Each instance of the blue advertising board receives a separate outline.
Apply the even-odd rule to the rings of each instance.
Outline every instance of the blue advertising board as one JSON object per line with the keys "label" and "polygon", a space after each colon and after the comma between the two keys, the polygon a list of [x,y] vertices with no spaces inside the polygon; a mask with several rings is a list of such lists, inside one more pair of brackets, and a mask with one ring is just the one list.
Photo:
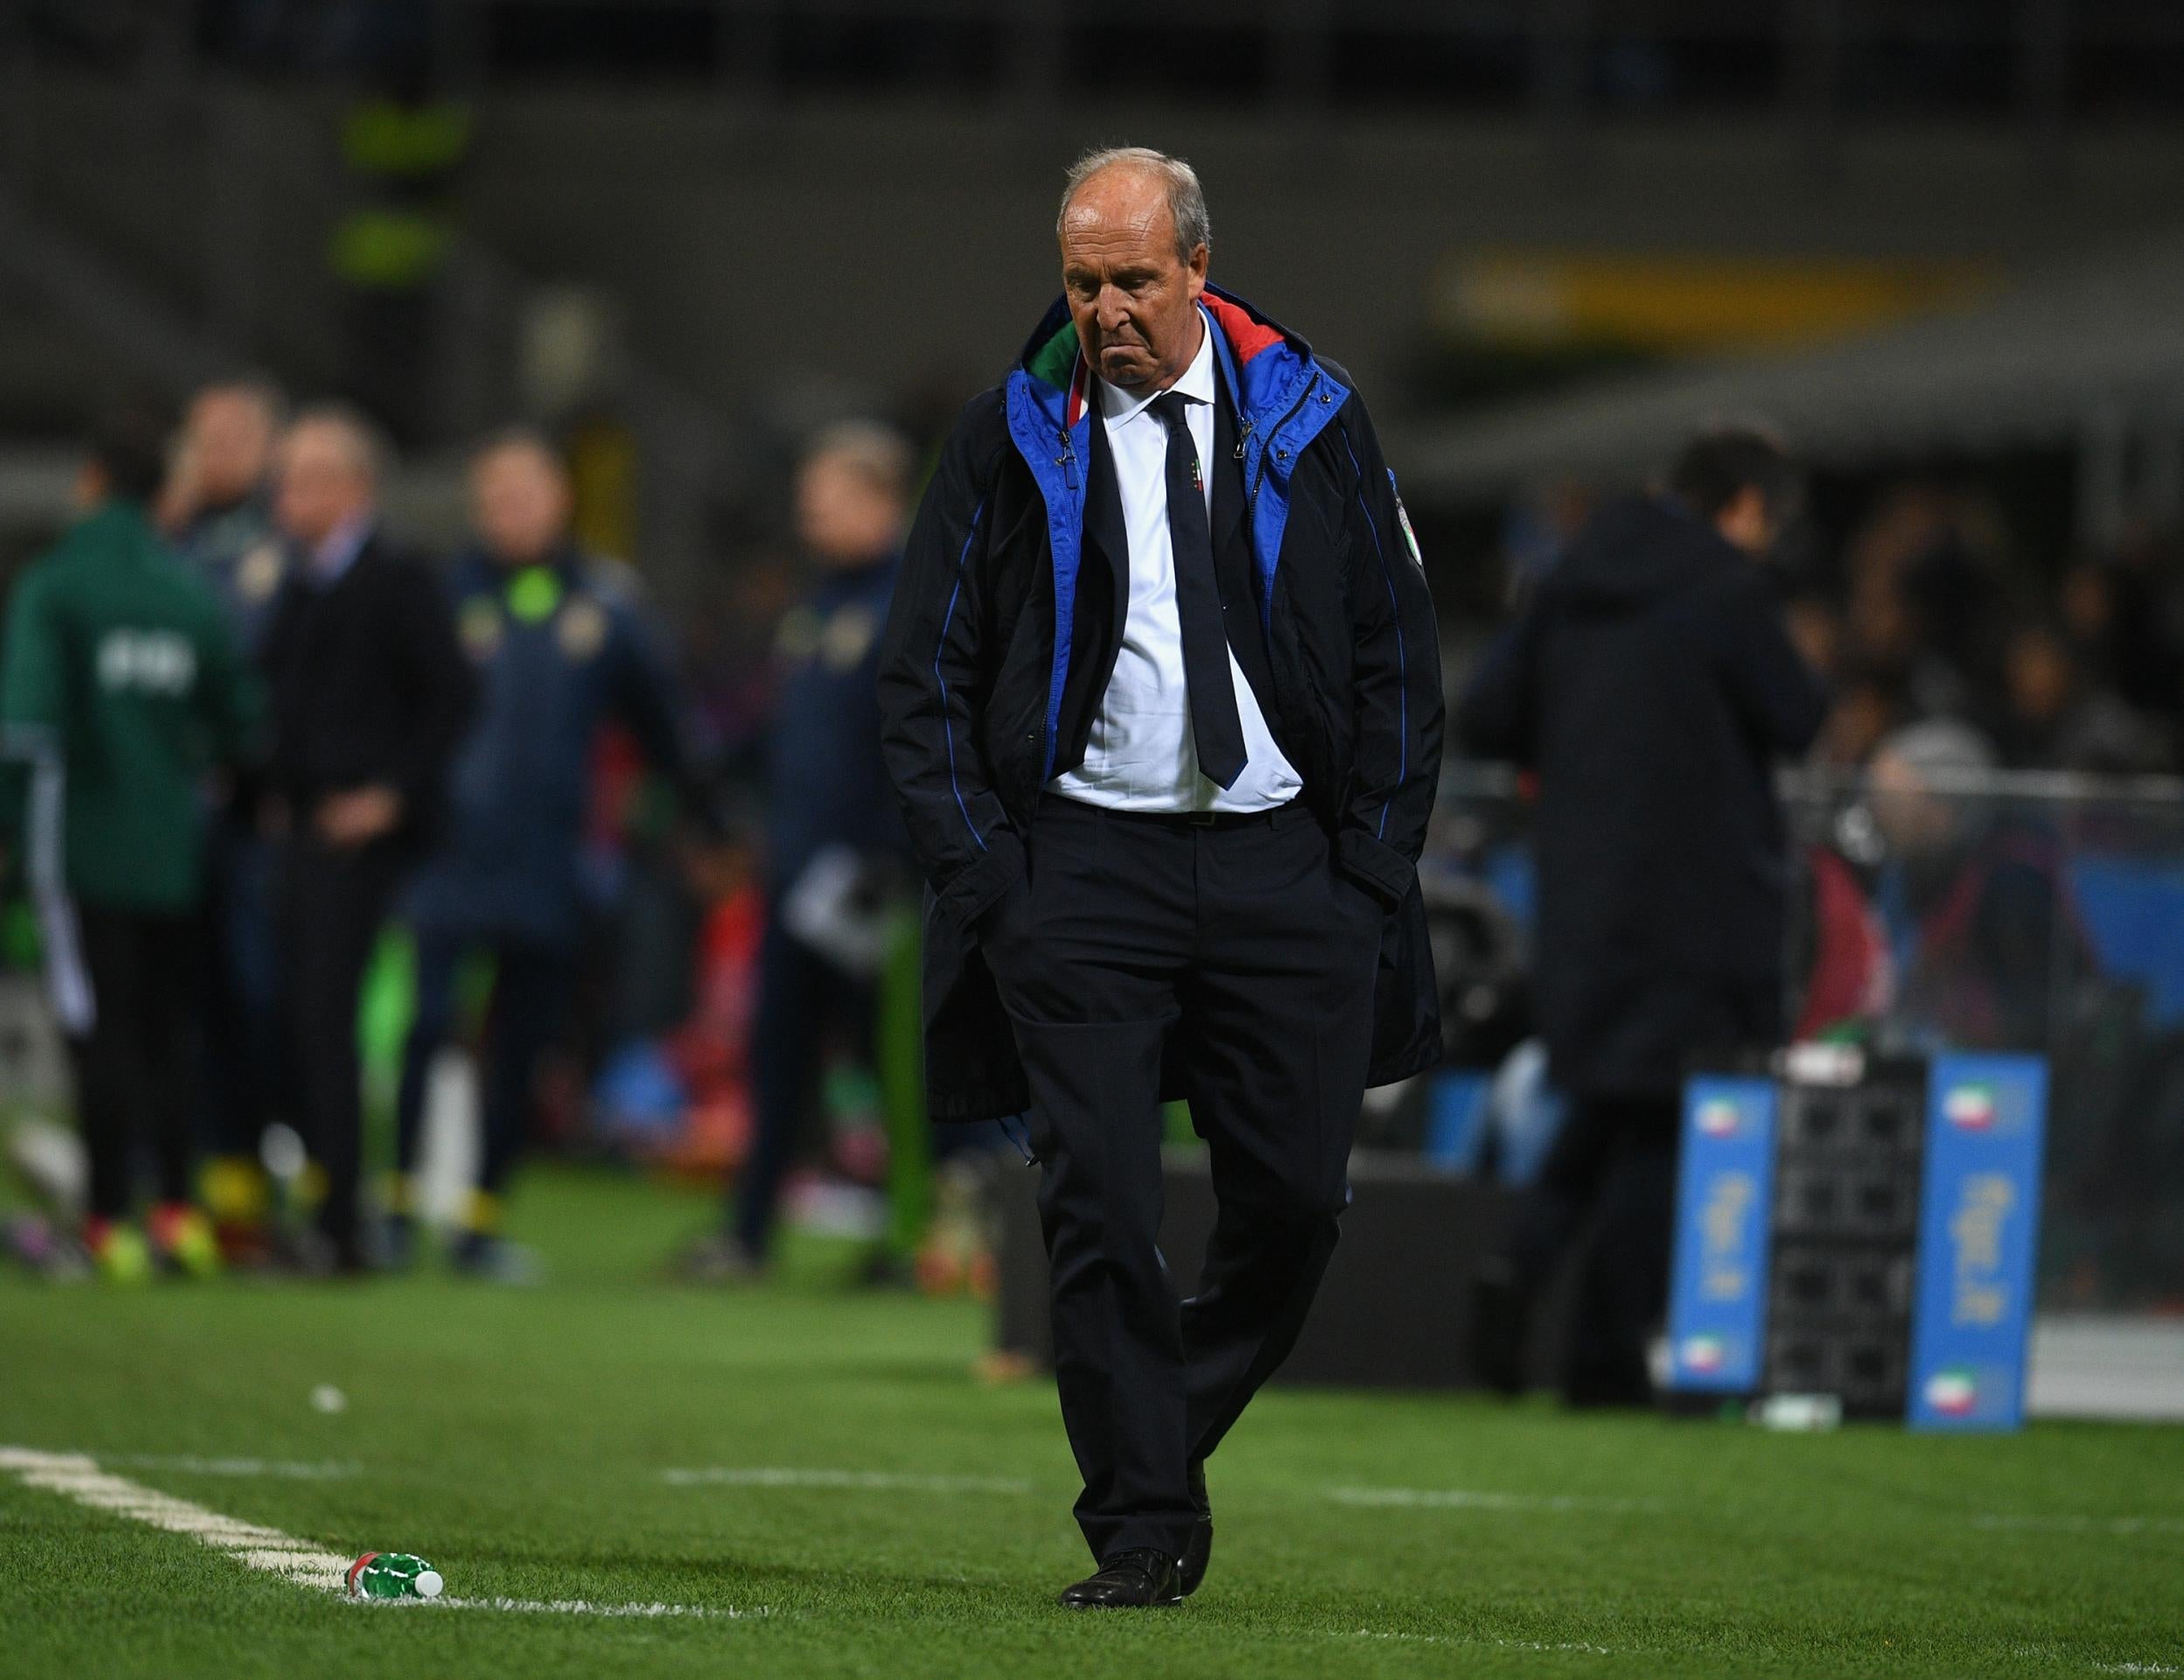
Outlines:
{"label": "blue advertising board", "polygon": [[1778,1099],[1772,1078],[1704,1076],[1689,1081],[1685,1091],[1669,1318],[1669,1386],[1684,1392],[1749,1393],[1759,1386],[1765,1339]]}
{"label": "blue advertising board", "polygon": [[1908,1417],[1914,1428],[1940,1430],[2007,1430],[2022,1424],[2039,1213],[2048,1068],[2039,1057],[1953,1054],[1937,1057],[1931,1067]]}

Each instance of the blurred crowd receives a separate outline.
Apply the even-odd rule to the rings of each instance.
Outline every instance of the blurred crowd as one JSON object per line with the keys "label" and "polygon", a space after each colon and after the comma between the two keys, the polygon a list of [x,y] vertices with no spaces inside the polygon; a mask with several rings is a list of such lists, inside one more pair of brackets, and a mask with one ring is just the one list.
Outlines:
{"label": "blurred crowd", "polygon": [[[290,411],[271,386],[238,379],[198,392],[176,425],[135,411],[114,414],[86,453],[74,525],[12,584],[0,681],[0,794],[73,1074],[85,1166],[79,1184],[42,1156],[63,1220],[17,1244],[44,1267],[128,1278],[241,1264],[334,1276],[410,1266],[444,1226],[457,1270],[503,1282],[537,1276],[536,1258],[503,1234],[502,1204],[526,1144],[547,1132],[735,1178],[735,1202],[679,1266],[702,1279],[755,1276],[768,1265],[791,1166],[819,1116],[842,1180],[874,1186],[855,1223],[876,1235],[874,1275],[906,1276],[928,1227],[930,1156],[918,1090],[906,847],[880,764],[872,668],[914,486],[911,446],[878,423],[840,424],[812,438],[794,473],[795,560],[727,733],[709,727],[634,571],[578,546],[571,475],[553,439],[518,429],[485,439],[468,460],[468,538],[447,557],[416,549],[381,511],[390,447],[362,413],[334,404]],[[433,1181],[433,1116],[472,1112],[454,1199]],[[449,1046],[474,1051],[473,1096],[450,1081]]]}
{"label": "blurred crowd", "polygon": [[[324,1275],[417,1265],[444,1235],[451,1264],[480,1279],[526,1282],[540,1264],[504,1234],[505,1205],[536,1142],[650,1160],[725,1186],[719,1219],[670,1264],[700,1281],[758,1276],[775,1259],[784,1210],[864,1236],[874,1278],[992,1282],[978,1198],[937,1162],[920,1081],[915,875],[880,761],[872,668],[920,464],[911,442],[878,423],[839,425],[809,439],[791,476],[787,543],[755,546],[667,632],[636,570],[584,549],[572,476],[556,439],[518,429],[487,438],[468,457],[466,538],[445,556],[423,553],[381,511],[391,446],[355,410],[288,406],[273,388],[244,378],[202,391],[178,418],[117,414],[86,453],[79,522],[12,584],[0,681],[0,815],[73,1066],[85,1163],[63,1217],[25,1250],[42,1265],[127,1277],[240,1264]],[[2184,764],[2184,592],[2174,545],[2147,532],[2042,576],[1987,494],[1913,481],[1877,489],[1851,522],[1791,514],[1767,563],[1788,636],[1826,699],[1807,763],[1857,774],[1839,820],[1796,836],[1789,958],[1798,1036],[1914,1021],[1960,1043],[2035,1046],[2055,1040],[2057,978],[2095,971],[2056,837],[2022,811],[1977,816],[1950,795],[1997,769],[2140,775]],[[1535,598],[1605,508],[1569,487],[1517,508],[1506,529],[1518,600]],[[1460,962],[1442,956],[1454,1065],[1494,1067],[1524,1034],[1522,1008],[1473,1023],[1465,999],[1509,990],[1502,958]],[[1459,623],[1448,668],[1469,681]]]}
{"label": "blurred crowd", "polygon": [[[1911,479],[1877,486],[1856,519],[1831,528],[1809,516],[1787,532],[1780,555],[1794,640],[1829,686],[1833,704],[1811,758],[1817,764],[1851,770],[1870,765],[1886,737],[1909,726],[1943,719],[1959,726],[1969,764],[1987,768],[2119,775],[2174,773],[2184,765],[2184,552],[2177,533],[2140,525],[2103,550],[2079,553],[2058,566],[2029,551],[1994,496],[1979,488]],[[1588,515],[1593,501],[1584,490],[1564,486],[1522,508],[1507,545],[1520,584],[1545,567]]]}

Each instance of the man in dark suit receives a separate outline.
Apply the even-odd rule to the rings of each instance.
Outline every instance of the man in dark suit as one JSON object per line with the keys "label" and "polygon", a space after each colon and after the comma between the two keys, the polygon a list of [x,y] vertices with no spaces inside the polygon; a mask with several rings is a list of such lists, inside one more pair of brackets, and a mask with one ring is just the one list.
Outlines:
{"label": "man in dark suit", "polygon": [[[1061,1598],[1084,1607],[1171,1604],[1199,1585],[1212,1543],[1203,1463],[1294,1342],[1333,1248],[1363,1090],[1431,1063],[1441,1040],[1415,870],[1438,775],[1441,707],[1433,607],[1393,480],[1349,375],[1239,300],[1206,285],[1210,230],[1198,178],[1180,160],[1128,148],[1089,156],[1071,172],[1058,221],[1064,289],[1002,386],[973,399],[957,424],[915,522],[881,653],[880,687],[888,763],[934,895],[926,922],[928,1082],[936,1118],[1026,1116],[1039,1157],[1063,1418],[1085,1482],[1075,1511],[1099,1569]],[[1178,1303],[1159,1250],[1161,1100],[1182,1096],[1209,1145],[1220,1211],[1195,1297]]]}
{"label": "man in dark suit", "polygon": [[328,1247],[319,1261],[337,1272],[365,1269],[358,1204],[361,1117],[356,1023],[361,979],[397,885],[419,857],[444,803],[446,771],[473,706],[473,685],[441,587],[427,564],[382,531],[376,502],[382,452],[366,423],[343,410],[308,411],[288,429],[280,450],[274,513],[293,555],[260,650],[273,699],[273,748],[268,773],[269,820],[280,837],[275,914],[287,995],[287,1040],[303,1138],[327,1180],[320,1224]]}
{"label": "man in dark suit", "polygon": [[1763,431],[1740,425],[1703,433],[1683,450],[1662,494],[1616,501],[1602,509],[1545,580],[1518,620],[1487,653],[1464,698],[1458,723],[1467,747],[1539,771],[1535,833],[1540,904],[1535,985],[1552,1080],[1572,1100],[1569,1117],[1518,1217],[1509,1249],[1482,1282],[1476,1329],[1482,1376],[1504,1389],[1518,1386],[1530,1303],[1569,1244],[1592,1225],[1593,1240],[1562,1386],[1576,1404],[1641,1404],[1651,1394],[1644,1345],[1666,1306],[1681,1088],[1693,1053],[1772,1045],[1782,1035],[1788,852],[1772,781],[1775,763],[1809,747],[1824,717],[1824,695],[1788,638],[1769,555],[1797,497],[1797,476],[1780,444]]}

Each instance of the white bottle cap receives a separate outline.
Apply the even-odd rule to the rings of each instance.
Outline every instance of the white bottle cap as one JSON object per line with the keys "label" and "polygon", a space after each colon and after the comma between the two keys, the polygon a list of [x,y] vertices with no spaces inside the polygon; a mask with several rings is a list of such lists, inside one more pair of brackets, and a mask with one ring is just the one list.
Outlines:
{"label": "white bottle cap", "polygon": [[427,1600],[436,1599],[442,1593],[444,1587],[442,1577],[437,1570],[426,1569],[418,1573],[412,1583],[418,1598]]}

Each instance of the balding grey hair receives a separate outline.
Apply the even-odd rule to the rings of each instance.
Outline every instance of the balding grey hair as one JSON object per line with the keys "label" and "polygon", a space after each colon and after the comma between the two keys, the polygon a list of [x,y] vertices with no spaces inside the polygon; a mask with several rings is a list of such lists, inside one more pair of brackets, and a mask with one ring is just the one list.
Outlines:
{"label": "balding grey hair", "polygon": [[1174,226],[1178,259],[1187,265],[1199,246],[1211,247],[1210,218],[1199,178],[1188,162],[1149,148],[1131,146],[1099,149],[1082,155],[1068,170],[1055,225],[1058,239],[1070,204],[1087,181],[1111,167],[1129,167],[1159,178],[1164,183]]}
{"label": "balding grey hair", "polygon": [[392,463],[393,452],[383,432],[360,410],[346,403],[328,402],[308,405],[297,412],[288,426],[289,434],[306,427],[323,427],[342,438],[355,467],[368,484],[377,488],[384,480]]}

